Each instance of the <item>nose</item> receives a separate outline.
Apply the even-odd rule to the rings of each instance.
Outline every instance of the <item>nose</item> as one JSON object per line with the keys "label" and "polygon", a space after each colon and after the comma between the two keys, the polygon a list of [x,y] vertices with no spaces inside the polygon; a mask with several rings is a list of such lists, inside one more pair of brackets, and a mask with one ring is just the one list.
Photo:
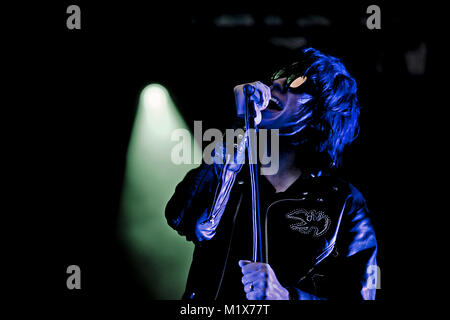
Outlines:
{"label": "nose", "polygon": [[283,94],[286,88],[286,84],[287,78],[281,78],[273,81],[271,87],[270,85],[271,92],[278,91]]}

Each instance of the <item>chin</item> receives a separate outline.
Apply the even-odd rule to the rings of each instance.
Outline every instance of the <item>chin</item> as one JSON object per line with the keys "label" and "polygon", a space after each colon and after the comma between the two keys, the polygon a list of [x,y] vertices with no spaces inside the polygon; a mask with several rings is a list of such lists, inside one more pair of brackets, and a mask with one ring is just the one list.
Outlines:
{"label": "chin", "polygon": [[265,122],[261,122],[258,127],[262,129],[279,129],[280,127],[274,123],[270,122],[272,123]]}
{"label": "chin", "polygon": [[259,125],[260,128],[269,129],[277,129],[278,127],[278,122],[276,118],[270,118],[268,114],[265,114],[267,115],[262,114],[262,119]]}
{"label": "chin", "polygon": [[264,116],[259,125],[260,128],[271,129],[280,129],[280,127],[283,127],[282,122],[277,119],[264,119]]}
{"label": "chin", "polygon": [[258,126],[260,128],[268,129],[272,129],[271,124],[270,122],[263,120],[262,120]]}

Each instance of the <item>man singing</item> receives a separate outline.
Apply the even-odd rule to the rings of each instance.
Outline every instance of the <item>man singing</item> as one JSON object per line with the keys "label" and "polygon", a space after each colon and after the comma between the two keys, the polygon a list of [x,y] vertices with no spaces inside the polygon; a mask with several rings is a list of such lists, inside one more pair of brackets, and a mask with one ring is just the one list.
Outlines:
{"label": "man singing", "polygon": [[[206,300],[298,300],[375,299],[377,242],[364,198],[356,188],[336,175],[344,148],[355,139],[359,131],[359,108],[356,83],[339,59],[326,55],[309,47],[300,53],[296,62],[272,74],[270,87],[258,81],[250,84],[255,90],[250,98],[261,113],[259,128],[279,129],[279,163],[277,172],[259,176],[259,196],[261,220],[261,241],[264,262],[252,262],[252,208],[248,165],[227,161],[201,165],[188,173],[178,185],[166,208],[166,217],[170,226],[196,245],[183,299]],[[234,88],[238,116],[245,109],[244,84]],[[237,156],[246,150],[237,147]],[[265,148],[273,149],[269,140]]]}

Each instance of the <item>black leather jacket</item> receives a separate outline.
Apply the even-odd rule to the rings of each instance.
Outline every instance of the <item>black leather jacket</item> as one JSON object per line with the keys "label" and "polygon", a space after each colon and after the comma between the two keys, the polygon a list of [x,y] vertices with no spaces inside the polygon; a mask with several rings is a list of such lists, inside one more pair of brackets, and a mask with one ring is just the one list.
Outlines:
{"label": "black leather jacket", "polygon": [[[338,178],[330,172],[315,170],[303,170],[300,178],[287,190],[272,197],[261,196],[261,214],[265,262],[270,264],[281,284],[289,290],[291,299],[307,300],[314,299],[375,299],[375,286],[373,274],[376,269],[377,244],[374,231],[368,216],[367,206],[360,192],[350,184]],[[191,170],[177,186],[174,194],[166,206],[166,217],[169,225],[195,244],[193,259],[183,299],[211,300],[238,296],[238,292],[222,292],[228,283],[225,271],[238,262],[230,260],[230,247],[251,246],[251,242],[236,243],[236,236],[241,239],[244,232],[235,230],[239,215],[251,216],[250,196],[248,185],[248,167],[229,163],[208,165],[203,163],[198,168]],[[234,290],[240,288],[243,294],[242,284],[238,283]]]}

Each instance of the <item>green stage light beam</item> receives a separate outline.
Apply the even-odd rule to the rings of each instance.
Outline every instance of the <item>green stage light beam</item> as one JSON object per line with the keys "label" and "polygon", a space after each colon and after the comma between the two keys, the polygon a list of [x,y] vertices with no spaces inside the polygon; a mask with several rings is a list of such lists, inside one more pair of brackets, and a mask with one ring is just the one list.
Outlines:
{"label": "green stage light beam", "polygon": [[[164,213],[164,208],[174,191],[176,185],[190,169],[195,168],[199,164],[174,164],[171,158],[172,149],[178,142],[171,140],[172,132],[176,129],[188,129],[166,89],[158,84],[149,84],[141,93],[137,112],[128,149],[124,185],[122,195],[122,211],[119,231],[123,240],[129,249],[136,268],[152,299],[180,299],[184,290],[190,263],[192,258],[193,246],[167,225]],[[201,157],[201,150],[189,132],[192,156]]]}

